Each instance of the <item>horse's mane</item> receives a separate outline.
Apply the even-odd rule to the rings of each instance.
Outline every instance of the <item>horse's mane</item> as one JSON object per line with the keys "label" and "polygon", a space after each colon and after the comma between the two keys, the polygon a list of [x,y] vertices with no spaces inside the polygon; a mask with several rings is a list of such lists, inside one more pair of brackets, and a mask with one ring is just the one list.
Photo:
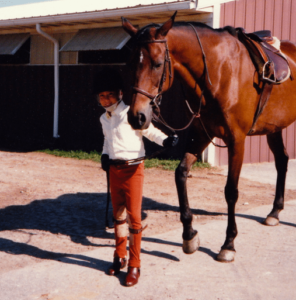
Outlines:
{"label": "horse's mane", "polygon": [[197,22],[189,22],[181,21],[179,22],[175,22],[173,26],[174,27],[186,27],[191,26],[188,24],[191,24],[196,27],[203,28],[207,28],[213,30],[214,30],[213,28],[203,23]]}
{"label": "horse's mane", "polygon": [[[226,26],[222,28],[217,29],[213,29],[213,28],[203,23],[197,22],[186,22],[183,21],[179,22],[175,22],[173,25],[174,29],[176,27],[186,27],[190,28],[190,27],[189,23],[196,27],[200,28],[204,28],[217,32],[221,32],[226,31],[230,34],[236,37],[237,35],[235,28],[231,26]],[[142,41],[149,39],[149,33],[151,28],[156,28],[156,29],[160,28],[162,24],[158,24],[152,23],[145,26],[139,30],[134,38],[137,42]]]}
{"label": "horse's mane", "polygon": [[215,32],[222,32],[226,31],[230,34],[236,37],[237,35],[236,30],[234,27],[230,26],[226,26],[222,28],[215,29],[211,27],[210,26],[203,23],[197,22],[178,22],[174,23],[173,27],[178,27],[182,26],[189,27],[189,23],[196,27],[201,28],[206,28]]}
{"label": "horse's mane", "polygon": [[230,34],[235,37],[237,37],[237,32],[235,28],[231,26],[225,26],[225,27],[217,29],[215,30],[220,31],[226,31]]}

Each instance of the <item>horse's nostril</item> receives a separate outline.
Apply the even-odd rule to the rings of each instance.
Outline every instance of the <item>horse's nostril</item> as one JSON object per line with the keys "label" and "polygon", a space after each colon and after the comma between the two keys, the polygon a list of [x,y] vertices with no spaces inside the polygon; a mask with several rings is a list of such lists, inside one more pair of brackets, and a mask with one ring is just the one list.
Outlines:
{"label": "horse's nostril", "polygon": [[138,122],[140,126],[143,126],[145,124],[146,120],[146,116],[142,113],[138,113]]}

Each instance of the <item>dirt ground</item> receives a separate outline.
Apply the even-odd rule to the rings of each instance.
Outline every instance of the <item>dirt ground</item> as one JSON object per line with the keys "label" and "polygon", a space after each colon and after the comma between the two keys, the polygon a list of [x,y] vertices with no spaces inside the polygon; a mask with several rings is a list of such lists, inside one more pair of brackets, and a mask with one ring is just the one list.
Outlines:
{"label": "dirt ground", "polygon": [[[106,180],[105,172],[100,168],[100,164],[95,162],[56,157],[41,153],[20,153],[0,152],[1,167],[0,184],[0,274],[48,259],[58,259],[72,253],[76,254],[113,244],[113,230],[105,230]],[[143,209],[143,224],[148,224],[148,228],[143,233],[144,237],[159,233],[163,233],[181,227],[176,189],[174,183],[174,172],[157,169],[145,169],[145,175]],[[219,173],[218,168],[191,171],[192,177],[188,179],[188,186],[190,203],[194,216],[194,226],[197,230],[199,225],[203,224],[210,219],[225,219],[226,227],[226,203],[224,199],[224,186],[227,178]],[[274,185],[258,183],[241,178],[239,186],[240,194],[236,212],[243,212],[257,206],[267,204],[271,207],[274,196]],[[296,198],[296,190],[286,190],[286,200]]]}

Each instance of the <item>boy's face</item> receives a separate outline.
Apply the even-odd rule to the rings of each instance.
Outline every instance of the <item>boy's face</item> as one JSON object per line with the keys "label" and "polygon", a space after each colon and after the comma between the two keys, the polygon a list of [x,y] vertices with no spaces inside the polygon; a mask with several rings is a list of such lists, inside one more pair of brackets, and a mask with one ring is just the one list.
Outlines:
{"label": "boy's face", "polygon": [[97,96],[97,100],[100,104],[100,105],[104,107],[108,107],[118,102],[119,100],[119,92],[115,91],[106,91],[99,93]]}

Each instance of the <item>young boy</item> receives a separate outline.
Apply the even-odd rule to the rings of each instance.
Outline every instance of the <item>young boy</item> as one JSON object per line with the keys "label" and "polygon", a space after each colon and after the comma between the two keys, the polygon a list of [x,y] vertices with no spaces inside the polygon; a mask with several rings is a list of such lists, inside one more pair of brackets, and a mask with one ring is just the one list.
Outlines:
{"label": "young boy", "polygon": [[142,198],[144,174],[144,161],[131,164],[117,165],[112,164],[112,160],[126,160],[135,159],[144,156],[145,152],[142,137],[144,136],[150,140],[162,146],[168,147],[175,146],[178,141],[178,136],[172,136],[169,137],[151,124],[148,129],[142,130],[133,130],[127,120],[127,114],[129,107],[122,100],[122,95],[123,85],[120,75],[116,71],[109,69],[105,69],[97,75],[95,83],[95,91],[98,103],[107,111],[101,116],[100,120],[102,125],[104,137],[104,142],[101,161],[103,170],[109,171],[111,194],[115,232],[115,238],[116,248],[114,254],[114,261],[108,271],[108,275],[116,275],[127,265],[127,252],[126,248],[127,242],[127,232],[126,222],[128,222],[129,233],[129,253],[128,270],[125,282],[126,286],[132,286],[137,284],[140,273],[140,262],[141,240],[142,235],[141,214]]}

